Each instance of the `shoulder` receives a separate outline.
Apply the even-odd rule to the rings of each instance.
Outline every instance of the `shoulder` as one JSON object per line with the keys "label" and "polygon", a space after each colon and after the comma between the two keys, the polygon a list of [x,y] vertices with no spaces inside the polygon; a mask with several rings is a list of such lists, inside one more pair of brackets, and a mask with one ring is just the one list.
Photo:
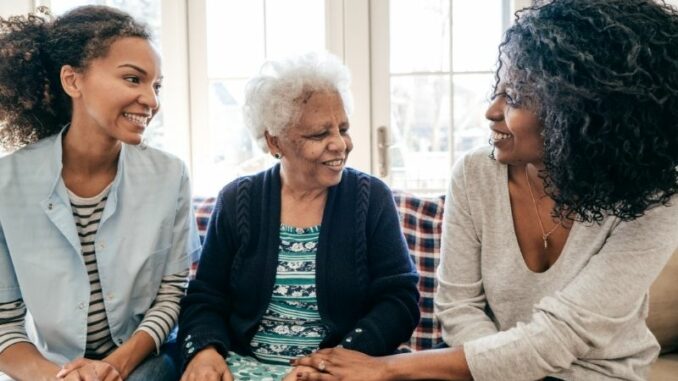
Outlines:
{"label": "shoulder", "polygon": [[473,188],[495,188],[498,184],[505,176],[507,166],[490,157],[492,150],[490,147],[480,147],[468,153],[458,160],[453,166],[451,180],[453,184],[463,184],[464,187]]}
{"label": "shoulder", "polygon": [[5,168],[9,166],[25,164],[28,165],[43,161],[46,156],[50,155],[58,135],[52,135],[54,136],[47,137],[19,149],[1,158],[0,159],[0,168]]}
{"label": "shoulder", "polygon": [[56,135],[45,138],[21,148],[4,157],[0,158],[0,187],[4,186],[11,182],[18,186],[17,181],[22,183],[35,185],[42,182],[40,180],[49,182],[53,180],[49,174],[56,173],[56,169],[60,166],[60,163],[56,163],[55,154],[55,144],[57,137]]}
{"label": "shoulder", "polygon": [[136,172],[143,172],[148,174],[152,174],[164,177],[176,177],[187,176],[187,169],[185,164],[181,159],[174,155],[157,148],[147,146],[131,145],[124,145],[125,155],[125,166]]}

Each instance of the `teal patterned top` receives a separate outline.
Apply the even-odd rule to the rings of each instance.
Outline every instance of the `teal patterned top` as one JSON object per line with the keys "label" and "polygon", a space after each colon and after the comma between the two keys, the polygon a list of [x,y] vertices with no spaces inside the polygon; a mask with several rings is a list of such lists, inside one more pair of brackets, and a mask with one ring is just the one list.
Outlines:
{"label": "teal patterned top", "polygon": [[299,228],[281,225],[278,265],[276,279],[271,300],[258,329],[250,344],[257,359],[267,363],[288,365],[290,360],[310,353],[317,348],[326,335],[326,328],[322,325],[317,303],[315,277],[317,247],[320,229],[320,225],[308,228]]}

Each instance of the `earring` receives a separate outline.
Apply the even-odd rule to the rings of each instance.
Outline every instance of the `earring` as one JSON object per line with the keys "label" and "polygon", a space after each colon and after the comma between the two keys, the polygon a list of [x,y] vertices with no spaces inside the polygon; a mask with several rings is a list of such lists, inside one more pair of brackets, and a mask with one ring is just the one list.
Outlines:
{"label": "earring", "polygon": [[282,157],[280,153],[277,153],[273,154],[274,158],[279,159]]}

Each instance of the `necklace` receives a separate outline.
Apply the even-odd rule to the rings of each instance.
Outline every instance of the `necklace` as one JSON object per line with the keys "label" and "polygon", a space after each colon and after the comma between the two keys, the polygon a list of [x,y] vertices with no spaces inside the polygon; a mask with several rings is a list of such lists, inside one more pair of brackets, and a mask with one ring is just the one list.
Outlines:
{"label": "necklace", "polygon": [[549,248],[548,247],[548,238],[561,224],[556,224],[549,232],[545,232],[544,226],[541,220],[540,215],[539,209],[532,190],[531,185],[528,174],[527,165],[525,165],[525,175],[531,197],[535,210],[540,228],[542,233],[542,237],[545,249]]}

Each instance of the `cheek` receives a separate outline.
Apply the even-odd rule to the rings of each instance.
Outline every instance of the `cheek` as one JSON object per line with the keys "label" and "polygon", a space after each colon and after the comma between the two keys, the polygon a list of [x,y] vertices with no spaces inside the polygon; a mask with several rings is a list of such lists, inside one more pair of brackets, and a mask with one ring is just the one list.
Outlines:
{"label": "cheek", "polygon": [[351,137],[350,136],[346,136],[344,139],[346,147],[346,151],[347,153],[351,151],[352,151],[353,146]]}

